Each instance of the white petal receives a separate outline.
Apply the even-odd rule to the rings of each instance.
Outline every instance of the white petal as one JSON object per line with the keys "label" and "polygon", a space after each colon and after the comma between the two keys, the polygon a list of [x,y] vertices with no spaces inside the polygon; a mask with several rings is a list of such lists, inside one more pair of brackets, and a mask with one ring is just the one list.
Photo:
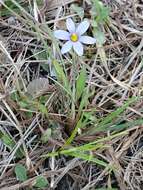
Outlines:
{"label": "white petal", "polygon": [[76,30],[76,34],[77,33],[80,35],[84,34],[88,29],[90,25],[90,24],[86,19],[85,21],[81,22],[78,26]]}
{"label": "white petal", "polygon": [[81,43],[88,44],[95,44],[96,43],[96,39],[92,37],[88,36],[81,36],[79,40]]}
{"label": "white petal", "polygon": [[69,40],[70,36],[69,32],[62,30],[56,30],[55,32],[54,30],[54,35],[57,39],[64,40]]}
{"label": "white petal", "polygon": [[64,54],[70,51],[72,47],[72,43],[73,42],[70,41],[66,42],[63,46],[61,50],[61,53]]}
{"label": "white petal", "polygon": [[75,24],[71,18],[68,18],[66,21],[66,25],[68,30],[70,33],[75,32]]}
{"label": "white petal", "polygon": [[74,43],[73,44],[73,48],[76,53],[80,56],[84,55],[83,54],[83,46],[80,42],[76,42]]}

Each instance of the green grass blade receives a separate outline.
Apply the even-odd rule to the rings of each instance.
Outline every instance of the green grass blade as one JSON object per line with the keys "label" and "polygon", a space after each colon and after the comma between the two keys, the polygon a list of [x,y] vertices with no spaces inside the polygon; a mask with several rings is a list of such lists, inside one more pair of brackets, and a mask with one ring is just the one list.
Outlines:
{"label": "green grass blade", "polygon": [[70,86],[67,78],[64,72],[62,66],[56,61],[58,60],[53,60],[53,64],[57,75],[58,81],[62,83],[66,89],[67,91],[71,92]]}
{"label": "green grass blade", "polygon": [[109,164],[105,162],[96,158],[91,154],[85,154],[81,152],[72,152],[65,155],[67,155],[72,156],[76,158],[79,158],[86,161],[95,163],[102,166],[107,167],[108,165]]}
{"label": "green grass blade", "polygon": [[75,137],[77,133],[79,128],[82,128],[83,124],[82,126],[82,119],[84,117],[81,117],[81,118],[77,123],[76,127],[75,128],[72,132],[71,136],[68,138],[63,147],[65,147],[71,144]]}
{"label": "green grass blade", "polygon": [[110,129],[112,131],[117,131],[115,132],[123,130],[137,126],[143,125],[143,119],[138,119],[138,120],[127,122],[123,124],[119,124],[111,126]]}
{"label": "green grass blade", "polygon": [[83,66],[82,70],[81,70],[76,83],[76,100],[78,100],[82,95],[85,89],[85,86],[87,77],[86,72],[86,70]]}
{"label": "green grass blade", "polygon": [[139,98],[137,97],[133,97],[131,98],[124,103],[123,105],[113,112],[109,114],[104,119],[103,117],[102,121],[95,125],[97,126],[93,128],[89,131],[88,130],[88,134],[93,134],[91,133],[102,131],[106,131],[110,129],[108,128],[107,124],[108,126],[111,122],[111,125],[113,125],[113,121],[119,117],[130,105],[136,102]]}

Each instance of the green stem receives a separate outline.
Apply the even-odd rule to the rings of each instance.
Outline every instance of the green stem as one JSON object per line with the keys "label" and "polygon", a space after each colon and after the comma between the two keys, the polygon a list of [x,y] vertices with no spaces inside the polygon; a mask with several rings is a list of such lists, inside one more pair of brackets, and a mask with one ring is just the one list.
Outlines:
{"label": "green stem", "polygon": [[72,73],[73,76],[72,77],[73,81],[72,79],[73,86],[72,84],[73,87],[72,92],[73,99],[72,104],[72,119],[74,122],[76,113],[75,109],[76,107],[75,108],[76,98],[76,84],[77,70],[77,57],[75,53],[73,53],[73,58]]}

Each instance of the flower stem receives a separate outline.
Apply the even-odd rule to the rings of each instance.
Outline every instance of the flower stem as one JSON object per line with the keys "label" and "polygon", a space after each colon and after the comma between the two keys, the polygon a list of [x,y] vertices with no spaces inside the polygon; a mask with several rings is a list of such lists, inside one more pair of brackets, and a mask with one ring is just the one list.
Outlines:
{"label": "flower stem", "polygon": [[77,57],[75,53],[73,53],[73,57],[72,72],[72,81],[73,85],[71,86],[73,86],[72,93],[73,98],[71,99],[73,99],[72,104],[72,119],[74,122],[76,115],[76,109],[75,111],[76,107],[75,105],[76,103],[76,84],[77,70]]}

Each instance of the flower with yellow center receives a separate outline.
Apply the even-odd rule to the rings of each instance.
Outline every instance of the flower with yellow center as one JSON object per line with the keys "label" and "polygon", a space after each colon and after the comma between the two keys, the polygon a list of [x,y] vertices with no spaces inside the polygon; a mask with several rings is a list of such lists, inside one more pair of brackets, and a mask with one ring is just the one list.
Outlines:
{"label": "flower with yellow center", "polygon": [[89,23],[87,20],[85,20],[78,25],[76,29],[75,24],[71,18],[68,18],[66,21],[66,25],[69,32],[62,30],[58,30],[54,31],[54,36],[58,39],[63,40],[67,40],[67,41],[63,46],[61,50],[61,53],[64,54],[70,51],[73,46],[74,51],[80,56],[84,55],[83,54],[83,44],[94,44],[96,43],[96,39],[92,37],[88,36],[82,36],[88,29],[90,24]]}
{"label": "flower with yellow center", "polygon": [[78,41],[78,35],[75,33],[73,33],[73,35],[72,33],[70,37],[71,41],[75,42]]}

